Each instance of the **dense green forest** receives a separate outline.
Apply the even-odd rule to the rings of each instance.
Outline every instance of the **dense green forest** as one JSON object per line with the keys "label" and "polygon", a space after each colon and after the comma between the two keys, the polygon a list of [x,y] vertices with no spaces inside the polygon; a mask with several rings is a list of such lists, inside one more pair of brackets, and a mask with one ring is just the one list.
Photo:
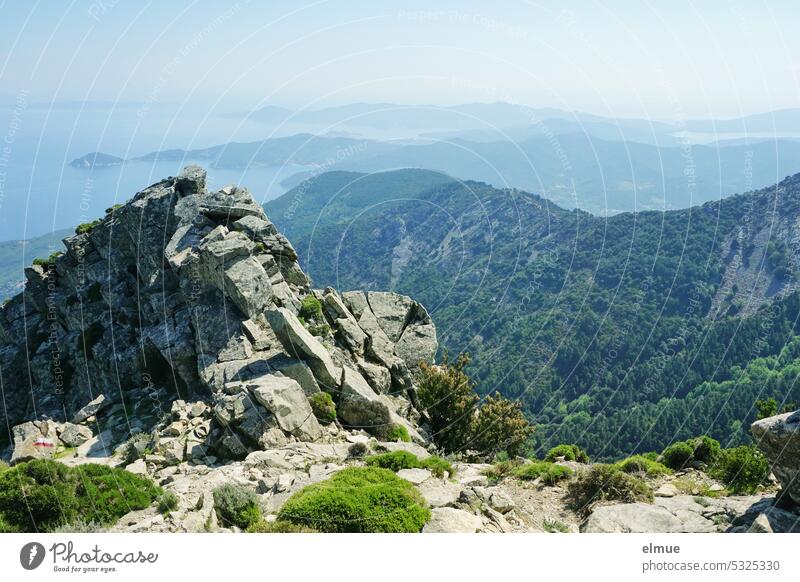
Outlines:
{"label": "dense green forest", "polygon": [[541,451],[559,442],[575,442],[602,459],[663,448],[671,442],[704,433],[734,445],[746,438],[746,428],[755,417],[755,399],[773,397],[780,402],[799,399],[792,381],[800,300],[796,291],[796,246],[791,233],[800,213],[800,178],[788,179],[775,187],[680,211],[628,213],[606,218],[560,208],[542,197],[516,190],[499,190],[482,183],[442,180],[442,175],[413,169],[372,175],[335,172],[313,178],[266,206],[268,214],[296,245],[303,265],[317,286],[333,285],[341,289],[391,289],[414,296],[431,310],[444,350],[472,353],[471,371],[483,393],[499,392],[520,400],[537,427],[534,446]]}

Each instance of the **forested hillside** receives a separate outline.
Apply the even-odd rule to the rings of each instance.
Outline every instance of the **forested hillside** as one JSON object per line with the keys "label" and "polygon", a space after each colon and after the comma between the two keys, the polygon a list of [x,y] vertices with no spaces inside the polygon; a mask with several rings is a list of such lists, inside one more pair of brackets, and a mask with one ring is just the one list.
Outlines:
{"label": "forested hillside", "polygon": [[[795,336],[800,308],[796,276],[800,246],[797,229],[800,212],[800,176],[785,179],[779,186],[680,211],[628,213],[606,218],[563,209],[538,196],[516,190],[499,190],[481,183],[443,180],[439,173],[407,170],[371,175],[337,172],[314,177],[265,207],[269,215],[297,246],[300,259],[318,287],[391,289],[415,296],[428,307],[439,329],[441,344],[452,352],[469,351],[473,356],[472,370],[483,393],[498,391],[521,400],[538,427],[535,437],[537,448],[574,440],[598,458],[608,458],[662,448],[671,441],[706,432],[723,441],[739,442],[755,415],[754,400],[773,396],[780,402],[800,399],[792,381]],[[760,381],[768,369],[771,381]],[[780,355],[779,360],[759,360]]]}

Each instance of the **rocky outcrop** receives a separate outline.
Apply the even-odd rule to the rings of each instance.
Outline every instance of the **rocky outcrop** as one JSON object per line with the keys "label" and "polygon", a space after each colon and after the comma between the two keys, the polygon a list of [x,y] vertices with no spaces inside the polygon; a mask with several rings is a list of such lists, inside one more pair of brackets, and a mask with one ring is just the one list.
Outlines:
{"label": "rocky outcrop", "polygon": [[[396,423],[405,426],[416,442],[426,442],[416,426],[415,393],[412,372],[422,360],[431,360],[437,348],[435,328],[423,306],[395,293],[352,292],[341,295],[333,289],[314,290],[297,262],[297,254],[245,188],[231,186],[209,193],[204,169],[191,165],[178,176],[157,182],[64,242],[67,251],[49,267],[33,266],[26,270],[26,290],[0,309],[0,372],[6,398],[2,421],[14,427],[13,461],[51,455],[67,449],[113,448],[135,435],[132,455],[157,466],[192,461],[242,459],[250,453],[300,442],[327,442],[342,428],[363,429],[382,438]],[[338,423],[323,428],[313,414],[308,397],[321,390],[330,393],[340,411]],[[308,326],[297,316],[302,300],[312,295],[320,300],[325,325]]]}
{"label": "rocky outcrop", "polygon": [[781,483],[783,495],[796,505],[800,506],[800,410],[763,419],[756,422],[750,427],[754,440],[767,458],[774,474]]}

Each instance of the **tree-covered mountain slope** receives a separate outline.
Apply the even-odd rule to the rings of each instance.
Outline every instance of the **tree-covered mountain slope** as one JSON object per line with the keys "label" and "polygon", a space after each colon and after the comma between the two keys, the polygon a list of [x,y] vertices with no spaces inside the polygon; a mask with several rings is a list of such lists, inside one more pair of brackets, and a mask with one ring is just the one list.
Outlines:
{"label": "tree-covered mountain slope", "polygon": [[[472,371],[484,393],[498,391],[521,400],[538,426],[536,441],[541,448],[565,441],[576,442],[601,459],[662,448],[671,441],[706,432],[723,441],[740,441],[754,416],[754,399],[772,397],[780,401],[799,400],[795,385],[784,381],[738,386],[741,370],[756,359],[780,354],[796,334],[800,303],[797,272],[800,265],[800,175],[788,178],[776,186],[679,211],[627,213],[607,218],[563,209],[541,197],[517,190],[499,190],[482,183],[441,179],[441,174],[405,170],[370,175],[338,172],[314,177],[265,207],[269,215],[295,243],[303,265],[318,287],[389,289],[415,296],[428,307],[439,330],[442,346],[452,352],[469,351],[473,356]],[[714,397],[696,398],[704,390]]]}

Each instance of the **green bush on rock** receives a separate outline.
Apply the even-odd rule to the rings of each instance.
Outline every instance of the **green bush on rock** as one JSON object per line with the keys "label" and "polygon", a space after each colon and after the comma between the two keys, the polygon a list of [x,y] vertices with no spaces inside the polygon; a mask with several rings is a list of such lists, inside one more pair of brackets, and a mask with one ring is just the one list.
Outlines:
{"label": "green bush on rock", "polygon": [[392,441],[407,442],[411,442],[410,436],[405,426],[396,424],[391,427],[386,440]]}
{"label": "green bush on rock", "polygon": [[534,480],[538,478],[547,485],[553,485],[572,476],[573,471],[567,467],[548,462],[535,461],[533,462],[524,464],[520,466],[513,471],[513,475],[519,479],[526,480]]}
{"label": "green bush on rock", "polygon": [[629,503],[638,501],[653,502],[653,493],[651,489],[642,479],[621,471],[613,465],[597,464],[589,469],[580,473],[577,478],[569,483],[567,491],[567,498],[572,508],[580,514],[587,514],[596,502],[607,500],[614,500]]}
{"label": "green bush on rock", "polygon": [[546,461],[552,462],[561,457],[563,457],[565,461],[573,461],[584,464],[589,462],[589,456],[581,449],[576,445],[561,444],[554,447],[549,450],[545,457]]}
{"label": "green bush on rock", "polygon": [[643,455],[634,455],[615,464],[622,472],[633,474],[640,476],[645,476],[653,478],[670,474],[671,470],[666,466],[659,462]]}
{"label": "green bush on rock", "polygon": [[337,417],[336,407],[330,394],[323,392],[319,392],[311,395],[308,399],[314,415],[318,421],[324,424],[329,424],[335,421]]}
{"label": "green bush on rock", "polygon": [[242,529],[247,529],[262,518],[257,495],[251,490],[243,486],[232,484],[225,484],[213,489],[214,506],[218,518],[224,527],[236,526]]}
{"label": "green bush on rock", "polygon": [[278,516],[278,521],[286,521],[327,533],[362,533],[381,532],[408,533],[419,532],[430,517],[430,513],[418,491],[408,482],[398,477],[389,470],[377,467],[351,467],[338,472],[328,480],[310,485],[293,495],[282,507]]}
{"label": "green bush on rock", "polygon": [[450,462],[437,456],[432,456],[426,459],[421,460],[413,454],[406,451],[395,451],[370,456],[365,459],[365,463],[369,466],[382,468],[395,472],[404,469],[409,469],[420,468],[429,470],[435,476],[440,478],[444,477],[446,473],[451,476],[456,473]]}
{"label": "green bush on rock", "polygon": [[710,471],[711,475],[724,483],[731,492],[739,494],[753,494],[767,479],[770,473],[768,462],[762,453],[754,446],[745,445],[731,449],[726,449],[721,452],[717,461]]}
{"label": "green bush on rock", "polygon": [[680,442],[673,443],[664,450],[660,458],[661,462],[668,467],[675,470],[679,470],[695,462],[699,462],[709,465],[713,464],[720,455],[721,447],[719,442],[710,437],[704,435],[699,437]]}
{"label": "green bush on rock", "polygon": [[148,479],[123,470],[102,465],[89,464],[71,468],[57,462],[48,460],[36,460],[19,464],[0,473],[0,515],[6,526],[24,532],[48,532],[59,528],[66,529],[79,520],[100,524],[111,524],[130,511],[147,507],[161,494],[161,490]]}
{"label": "green bush on rock", "polygon": [[79,511],[83,521],[105,524],[112,523],[130,511],[148,507],[163,491],[147,478],[119,469],[99,464],[86,464],[74,468],[78,482],[76,494],[79,504]]}
{"label": "green bush on rock", "polygon": [[365,462],[368,466],[381,468],[396,472],[403,469],[408,469],[419,468],[420,462],[416,455],[405,451],[400,450],[366,457]]}

